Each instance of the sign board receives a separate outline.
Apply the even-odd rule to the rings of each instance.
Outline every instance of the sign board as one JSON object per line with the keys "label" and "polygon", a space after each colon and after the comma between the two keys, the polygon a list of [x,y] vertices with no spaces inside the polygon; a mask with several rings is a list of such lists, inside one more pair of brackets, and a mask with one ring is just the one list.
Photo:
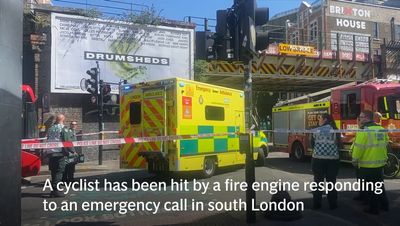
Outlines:
{"label": "sign board", "polygon": [[107,82],[118,82],[125,79],[130,83],[135,83],[177,77],[193,79],[194,45],[194,30],[190,29],[132,24],[118,21],[95,19],[78,16],[52,13],[51,35],[52,39],[51,54],[51,93],[87,93],[80,89],[80,79],[90,77],[85,72],[96,65],[98,60],[102,81]]}
{"label": "sign board", "polygon": [[316,54],[315,48],[311,46],[305,46],[286,44],[280,43],[279,46],[278,50],[280,54],[284,54],[303,55],[310,56]]}
{"label": "sign board", "polygon": [[320,109],[314,109],[306,110],[306,118],[305,122],[306,122],[305,128],[307,129],[311,129],[315,128],[319,126],[318,121],[319,123],[319,118],[324,114],[328,113],[328,108],[322,108]]}
{"label": "sign board", "polygon": [[337,33],[339,33],[339,50],[342,51],[353,52],[353,43],[355,43],[355,48],[356,52],[363,53],[369,53],[369,37],[370,35],[355,33],[351,33],[335,31],[332,31],[331,36],[331,49],[333,50],[337,50]]}
{"label": "sign board", "polygon": [[367,8],[355,6],[348,5],[344,5],[332,4],[332,1],[330,6],[329,4],[329,9],[328,13],[331,15],[332,21],[329,26],[333,29],[342,30],[342,29],[350,31],[355,31],[362,32],[367,30],[370,31],[370,22],[367,22],[372,20],[371,15],[371,10]]}

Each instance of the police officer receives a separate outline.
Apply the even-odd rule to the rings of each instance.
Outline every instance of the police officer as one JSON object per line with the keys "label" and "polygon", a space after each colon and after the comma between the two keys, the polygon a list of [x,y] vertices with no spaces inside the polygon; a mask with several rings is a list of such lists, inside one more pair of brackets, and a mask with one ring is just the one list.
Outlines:
{"label": "police officer", "polygon": [[[361,190],[357,193],[359,194],[353,198],[353,200],[362,202],[365,204],[369,203],[368,202],[366,192],[365,192]],[[352,162],[355,167],[356,179],[358,180],[362,180],[364,179],[361,174],[360,171],[359,167],[357,166],[356,162]],[[351,141],[352,143],[350,150],[351,155],[352,154],[354,147],[354,140],[356,139],[357,133],[355,133],[354,136]],[[360,121],[360,118],[358,116],[357,120],[358,128],[363,130],[364,126]]]}
{"label": "police officer", "polygon": [[[50,196],[53,197],[62,197],[64,196],[62,192],[57,190],[57,183],[61,182],[63,173],[65,169],[65,155],[62,150],[62,148],[55,148],[46,150],[49,161],[49,170],[51,171],[52,189]],[[56,117],[56,123],[49,129],[47,138],[48,142],[61,142],[61,134],[64,127],[65,116],[62,114],[58,114]]]}
{"label": "police officer", "polygon": [[[319,116],[318,121],[319,127],[312,130],[316,132],[313,134],[311,143],[313,148],[312,163],[312,169],[314,177],[314,181],[318,183],[323,182],[325,178],[327,182],[336,183],[336,179],[338,174],[339,166],[339,157],[340,135],[339,133],[332,133],[331,130],[337,130],[335,123],[331,115],[326,113]],[[318,191],[313,192],[313,209],[321,209],[322,191],[318,190]],[[337,209],[337,190],[332,191],[328,192],[328,197],[329,205],[330,209]]]}
{"label": "police officer", "polygon": [[[388,199],[387,199],[383,183],[383,167],[385,166],[387,159],[387,146],[389,138],[387,132],[382,132],[376,131],[371,132],[367,131],[361,131],[356,134],[353,146],[352,157],[353,160],[358,167],[362,178],[367,182],[372,182],[376,187],[378,182],[382,182],[382,193],[378,194],[374,191],[368,190],[367,195],[369,204],[369,208],[363,210],[367,213],[372,214],[379,214],[379,203],[382,209],[387,211],[389,208]],[[374,123],[373,119],[374,113],[370,111],[363,111],[359,116],[359,120],[365,130],[381,130],[384,128]]]}
{"label": "police officer", "polygon": [[[78,156],[76,152],[74,147],[67,147],[63,148],[63,153],[67,153],[66,164],[65,169],[62,180],[65,182],[73,182],[74,180],[75,165],[76,165]],[[76,134],[77,122],[75,121],[71,121],[70,126],[70,128],[64,127],[62,131],[62,136],[61,134],[62,141],[76,141]]]}

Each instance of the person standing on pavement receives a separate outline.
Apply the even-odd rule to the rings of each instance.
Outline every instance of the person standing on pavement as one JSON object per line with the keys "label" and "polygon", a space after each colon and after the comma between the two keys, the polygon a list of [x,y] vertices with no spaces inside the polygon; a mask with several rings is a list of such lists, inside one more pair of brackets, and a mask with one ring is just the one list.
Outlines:
{"label": "person standing on pavement", "polygon": [[387,147],[389,140],[387,132],[378,131],[384,129],[383,127],[373,122],[374,113],[370,111],[363,111],[359,116],[360,123],[363,125],[364,130],[373,130],[371,131],[363,131],[357,132],[353,146],[352,157],[354,164],[358,166],[361,176],[365,181],[366,183],[371,182],[376,186],[381,182],[382,193],[378,194],[374,191],[368,190],[366,194],[368,198],[369,208],[363,210],[367,213],[372,214],[379,214],[379,204],[382,210],[388,211],[389,205],[383,182],[383,168],[386,164],[387,158]]}
{"label": "person standing on pavement", "polygon": [[[339,155],[340,133],[334,133],[330,130],[338,130],[333,120],[331,115],[325,113],[319,117],[318,121],[319,127],[313,129],[314,132],[312,138],[313,155],[312,156],[312,169],[314,176],[314,181],[318,183],[323,182],[326,178],[326,182],[336,183],[336,178],[338,173],[339,167]],[[322,191],[315,191],[313,194],[313,209],[320,209],[322,205]],[[328,193],[328,197],[329,205],[330,209],[337,209],[337,191],[333,190]]]}
{"label": "person standing on pavement", "polygon": [[[47,155],[49,159],[49,169],[51,172],[51,176],[52,190],[50,194],[51,197],[64,197],[63,193],[57,189],[57,184],[62,181],[63,173],[65,169],[65,155],[63,152],[62,148],[53,148],[46,151]],[[50,128],[48,132],[47,139],[48,142],[61,142],[61,134],[64,128],[65,115],[59,113],[56,117],[56,123],[52,126]]]}
{"label": "person standing on pavement", "polygon": [[[67,182],[73,182],[74,180],[75,165],[77,164],[77,160],[78,156],[76,152],[74,147],[63,147],[63,152],[68,154],[66,160],[65,172],[64,170],[62,181]],[[72,142],[77,140],[76,136],[77,122],[78,121],[71,121],[70,126],[70,128],[64,127],[61,134],[62,141],[70,141]]]}

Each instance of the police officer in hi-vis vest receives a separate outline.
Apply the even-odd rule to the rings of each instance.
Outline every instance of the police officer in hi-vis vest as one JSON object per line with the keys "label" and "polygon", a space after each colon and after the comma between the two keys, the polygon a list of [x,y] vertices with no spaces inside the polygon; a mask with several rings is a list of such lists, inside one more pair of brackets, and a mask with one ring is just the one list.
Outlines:
{"label": "police officer in hi-vis vest", "polygon": [[[339,159],[340,137],[340,133],[332,133],[332,130],[337,130],[335,123],[331,115],[326,113],[319,116],[318,121],[319,127],[312,130],[315,132],[312,137],[311,144],[313,148],[312,163],[312,169],[314,177],[314,181],[318,183],[322,182],[325,180],[332,183],[336,183],[336,179],[338,174],[339,166]],[[337,209],[337,192],[335,189],[327,194],[330,209]],[[320,209],[322,205],[321,206],[322,196],[322,191],[314,191],[313,194],[313,209]]]}
{"label": "police officer in hi-vis vest", "polygon": [[382,193],[378,194],[374,191],[368,191],[367,193],[369,208],[365,209],[365,212],[372,214],[379,214],[379,207],[388,212],[389,206],[383,183],[383,167],[385,166],[387,159],[387,146],[389,139],[387,132],[378,131],[385,129],[374,122],[374,113],[366,110],[359,115],[359,120],[362,125],[364,130],[374,130],[372,131],[361,131],[357,132],[352,148],[352,158],[355,164],[359,169],[360,177],[366,181],[364,182],[371,182],[375,183],[380,182],[382,183]]}

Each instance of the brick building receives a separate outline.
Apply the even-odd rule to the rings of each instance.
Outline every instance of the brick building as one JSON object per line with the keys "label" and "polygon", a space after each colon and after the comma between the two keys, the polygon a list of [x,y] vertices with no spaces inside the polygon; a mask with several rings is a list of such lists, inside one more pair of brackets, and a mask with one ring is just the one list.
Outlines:
{"label": "brick building", "polygon": [[[337,42],[339,41],[339,51],[353,52],[354,47],[356,52],[369,53],[369,47],[371,43],[373,53],[380,54],[379,50],[384,41],[396,40],[400,39],[400,1],[380,0],[319,0],[310,4],[303,1],[298,8],[277,15],[271,18],[266,27],[271,30],[278,26],[282,28],[281,33],[272,35],[275,38],[269,41],[273,42],[276,40],[294,44],[315,46],[319,49],[338,50]],[[294,11],[297,16],[293,16]]]}
{"label": "brick building", "polygon": [[[48,129],[54,122],[56,114],[61,113],[66,115],[66,125],[68,125],[72,119],[78,121],[78,130],[85,134],[99,131],[97,106],[91,102],[91,94],[59,93],[52,91],[52,61],[52,30],[51,14],[55,12],[68,15],[88,16],[85,10],[76,9],[53,6],[51,0],[25,0],[24,20],[23,73],[23,83],[31,86],[39,100],[37,104],[38,122],[42,127],[40,132],[41,136],[45,136]],[[115,110],[115,106],[106,106],[104,117],[104,130],[109,131],[119,131],[119,113]],[[119,148],[116,144],[115,146],[105,146],[103,149],[103,160],[119,159]],[[85,147],[81,149],[85,156],[87,161],[93,161],[98,159],[98,147]],[[193,25],[174,21],[163,20],[160,25],[171,27],[180,27],[193,29]],[[117,134],[106,134],[104,138],[114,138],[120,136]],[[98,139],[97,135],[87,136],[84,139]],[[84,69],[81,73],[82,78],[89,77]],[[95,67],[94,61],[92,67]]]}
{"label": "brick building", "polygon": [[[27,84],[32,87],[38,99],[37,105],[38,123],[41,127],[40,136],[45,136],[48,129],[54,122],[55,116],[60,113],[65,114],[66,118],[66,125],[69,125],[70,121],[75,120],[78,122],[78,129],[80,133],[90,133],[99,131],[98,124],[97,107],[91,103],[91,95],[87,94],[77,94],[55,93],[51,93],[51,47],[50,16],[51,12],[57,12],[78,15],[82,15],[82,12],[78,10],[66,9],[52,6],[50,1],[40,1],[45,3],[36,2],[32,5],[25,5],[32,10],[30,13],[25,12],[24,19],[23,74],[23,84]],[[105,130],[117,131],[119,127],[119,114],[104,114],[104,124]],[[103,159],[118,159],[119,152],[117,146],[104,146]],[[98,156],[98,147],[86,147],[81,149],[87,161],[97,160]],[[87,139],[95,139],[99,138],[96,135],[85,137]],[[108,138],[118,136],[108,135]],[[82,72],[83,78],[86,72]],[[42,158],[45,162],[47,158]]]}

